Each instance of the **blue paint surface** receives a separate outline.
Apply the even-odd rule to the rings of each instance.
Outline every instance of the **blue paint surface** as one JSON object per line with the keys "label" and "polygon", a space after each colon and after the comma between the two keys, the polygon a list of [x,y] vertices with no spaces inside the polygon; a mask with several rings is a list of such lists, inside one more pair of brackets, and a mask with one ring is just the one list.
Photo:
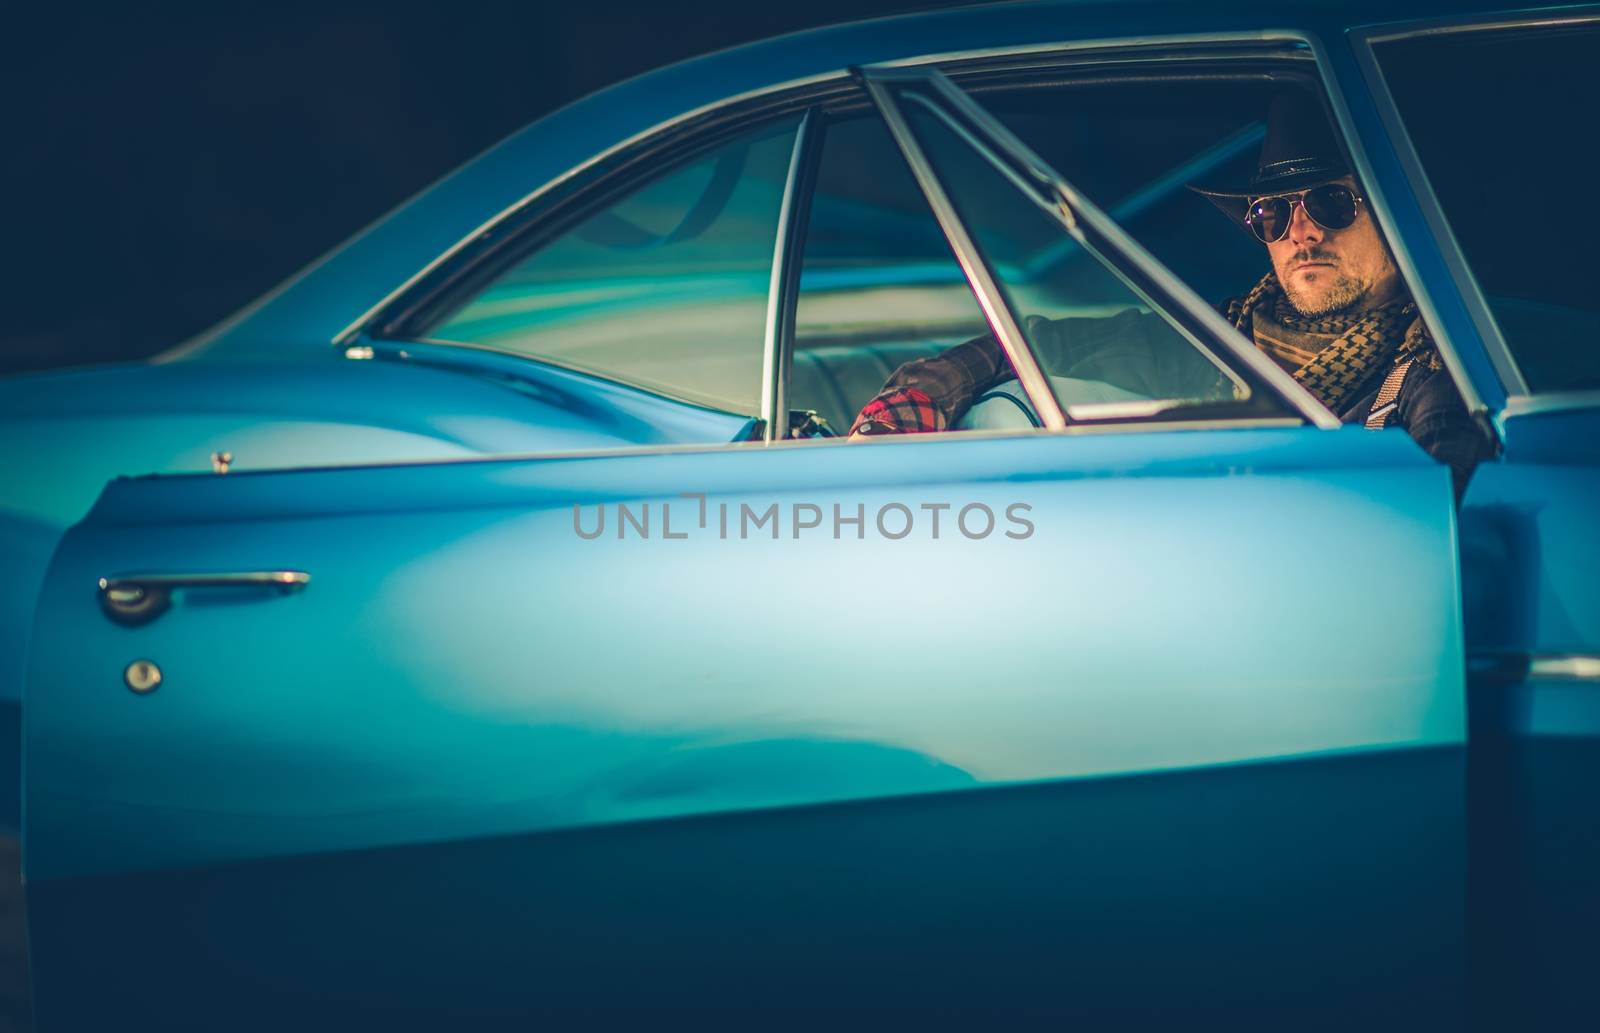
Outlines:
{"label": "blue paint surface", "polygon": [[[791,446],[119,481],[65,542],[42,597],[28,708],[29,878],[46,879],[1042,780],[1204,766],[1293,755],[1460,744],[1464,736],[1459,614],[1446,476],[1403,435],[1293,428]],[[151,625],[118,628],[96,609],[96,578],[138,571],[305,569],[313,584],[290,597],[193,590]],[[959,509],[1026,505],[1030,537],[963,537]],[[719,536],[720,508],[778,509],[778,535]],[[1392,610],[1306,603],[1360,597],[1375,565],[1395,577]],[[121,688],[121,669],[140,656],[162,665],[165,683],[147,698]],[[611,506],[611,532],[589,542],[576,534],[574,508]],[[617,523],[616,504],[656,508],[651,539]],[[897,504],[913,515],[950,504],[939,538],[923,520],[901,539]],[[908,576],[917,579],[915,607],[864,606]],[[760,615],[765,592],[806,603],[789,621]],[[934,645],[966,625],[982,631],[985,647]],[[796,504],[829,515],[821,530],[794,530]],[[868,521],[832,536],[832,506]],[[1304,553],[1300,528],[1326,523],[1315,555]],[[687,491],[706,494],[710,517],[703,531]],[[909,650],[914,678],[884,670]],[[663,538],[662,505],[684,539]]]}

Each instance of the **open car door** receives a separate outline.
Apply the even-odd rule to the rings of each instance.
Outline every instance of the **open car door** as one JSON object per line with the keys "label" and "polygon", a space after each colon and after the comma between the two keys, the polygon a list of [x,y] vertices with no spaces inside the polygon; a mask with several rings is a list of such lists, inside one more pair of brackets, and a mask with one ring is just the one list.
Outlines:
{"label": "open car door", "polygon": [[[732,1023],[781,1009],[1037,1014],[1129,1028],[1237,1022],[1290,1026],[1449,1021],[1460,1002],[1464,879],[1462,639],[1450,477],[1403,434],[1340,428],[1135,245],[934,73],[883,74],[870,83],[1040,412],[1064,431],[923,436],[876,444],[800,442],[114,482],[56,554],[37,613],[26,708],[26,872],[40,1029],[99,1029],[134,1019],[174,1028],[509,1025],[549,1012],[688,1007]],[[1074,403],[1033,352],[1027,313],[996,254],[1013,223],[985,213],[1022,204],[1078,242],[1216,368],[1232,393],[1201,404]]]}

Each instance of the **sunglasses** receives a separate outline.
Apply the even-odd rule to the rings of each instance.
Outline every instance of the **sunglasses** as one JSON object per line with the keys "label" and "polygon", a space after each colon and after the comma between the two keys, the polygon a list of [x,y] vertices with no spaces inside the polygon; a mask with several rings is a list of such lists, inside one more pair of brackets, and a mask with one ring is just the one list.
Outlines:
{"label": "sunglasses", "polygon": [[1293,217],[1294,207],[1298,204],[1316,225],[1328,230],[1342,230],[1352,225],[1356,219],[1361,198],[1348,187],[1338,183],[1329,183],[1296,193],[1259,198],[1251,203],[1245,217],[1245,224],[1262,243],[1275,243],[1287,235]]}

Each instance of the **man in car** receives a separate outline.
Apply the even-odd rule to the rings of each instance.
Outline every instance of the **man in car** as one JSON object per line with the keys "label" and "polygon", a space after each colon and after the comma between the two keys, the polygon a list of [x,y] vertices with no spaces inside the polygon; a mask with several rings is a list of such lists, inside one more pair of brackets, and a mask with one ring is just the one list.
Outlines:
{"label": "man in car", "polygon": [[[1490,454],[1490,441],[1469,415],[1411,299],[1315,97],[1292,88],[1273,98],[1257,172],[1242,190],[1196,189],[1246,226],[1267,250],[1273,269],[1249,291],[1218,306],[1226,318],[1346,423],[1404,427],[1430,455],[1452,468],[1458,498],[1475,464]],[[997,341],[988,335],[900,367],[853,421],[851,437],[943,430],[953,426],[987,389],[1014,376]],[[1105,319],[1029,320],[1032,341],[1047,371],[1101,380],[1140,391],[1157,375],[1193,385],[1184,397],[1203,397],[1216,371],[1201,359],[1193,369],[1173,369],[1172,350],[1154,347],[1157,317],[1130,311]]]}

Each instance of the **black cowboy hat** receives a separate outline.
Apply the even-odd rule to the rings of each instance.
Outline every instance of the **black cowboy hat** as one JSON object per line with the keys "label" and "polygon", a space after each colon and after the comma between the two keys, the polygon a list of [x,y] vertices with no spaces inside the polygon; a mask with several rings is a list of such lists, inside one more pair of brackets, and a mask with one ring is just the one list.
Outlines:
{"label": "black cowboy hat", "polygon": [[1249,200],[1266,195],[1297,191],[1348,175],[1350,170],[1320,103],[1315,96],[1300,87],[1283,89],[1271,99],[1267,114],[1267,126],[1256,172],[1246,184],[1214,187],[1190,184],[1189,188],[1205,196],[1237,223],[1242,224]]}

